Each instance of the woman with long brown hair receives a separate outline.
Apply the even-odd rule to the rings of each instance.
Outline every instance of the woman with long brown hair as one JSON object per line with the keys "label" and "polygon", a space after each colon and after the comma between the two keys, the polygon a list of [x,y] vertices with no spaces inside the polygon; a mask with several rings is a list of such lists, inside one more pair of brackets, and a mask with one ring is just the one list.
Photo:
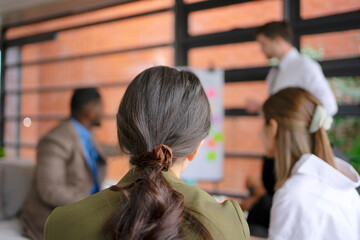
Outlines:
{"label": "woman with long brown hair", "polygon": [[249,239],[249,230],[241,209],[235,201],[231,200],[219,204],[207,193],[195,187],[190,186],[179,179],[181,173],[194,158],[210,128],[210,107],[205,93],[198,78],[192,73],[161,66],[148,69],[139,74],[129,85],[121,101],[117,115],[117,128],[119,144],[122,150],[130,155],[131,170],[116,185],[93,196],[74,204],[55,209],[48,219],[45,228],[45,239],[49,240],[62,239],[129,239],[133,240],[148,239]]}
{"label": "woman with long brown hair", "polygon": [[358,174],[349,164],[334,156],[327,135],[326,130],[330,127],[332,119],[327,115],[326,111],[317,98],[304,89],[298,88],[286,88],[271,96],[263,105],[264,123],[261,135],[267,154],[275,156],[275,168],[277,177],[276,190],[271,211],[269,239],[290,239],[294,240],[307,239],[315,239],[320,240],[337,239],[360,240],[360,197],[355,188],[360,185],[360,179]]}

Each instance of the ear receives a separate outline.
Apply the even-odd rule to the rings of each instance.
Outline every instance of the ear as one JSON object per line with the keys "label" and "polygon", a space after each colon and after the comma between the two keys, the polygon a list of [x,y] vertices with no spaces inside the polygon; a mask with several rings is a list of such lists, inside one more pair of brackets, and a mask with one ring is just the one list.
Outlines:
{"label": "ear", "polygon": [[274,119],[270,119],[269,121],[269,125],[271,133],[274,138],[276,137],[278,128],[278,124],[276,120]]}
{"label": "ear", "polygon": [[89,107],[89,104],[87,104],[83,107],[81,115],[84,117],[88,118],[91,113],[91,107]]}
{"label": "ear", "polygon": [[94,109],[95,109],[97,102],[93,101],[88,103],[84,106],[83,112],[85,117],[86,116],[88,118],[93,118],[93,117],[95,113]]}
{"label": "ear", "polygon": [[281,36],[276,36],[274,39],[275,42],[277,43],[281,43],[285,41]]}
{"label": "ear", "polygon": [[187,158],[190,162],[191,161],[194,159],[198,152],[204,141],[203,139],[199,144],[195,151],[187,156]]}

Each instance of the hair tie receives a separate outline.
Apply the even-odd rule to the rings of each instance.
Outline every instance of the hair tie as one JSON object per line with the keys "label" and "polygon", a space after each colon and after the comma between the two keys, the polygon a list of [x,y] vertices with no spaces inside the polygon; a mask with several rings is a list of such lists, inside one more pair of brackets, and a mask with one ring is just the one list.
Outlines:
{"label": "hair tie", "polygon": [[155,147],[154,146],[153,153],[155,154],[157,162],[158,160],[160,165],[161,167],[162,165],[162,171],[168,171],[172,163],[172,151],[170,147],[166,145],[162,144]]}
{"label": "hair tie", "polygon": [[323,106],[319,105],[318,104],[313,115],[309,130],[310,133],[314,133],[318,131],[320,128],[324,128],[326,130],[330,129],[333,119],[332,117],[328,116],[326,110]]}
{"label": "hair tie", "polygon": [[133,164],[137,165],[140,169],[144,169],[150,167],[158,167],[163,171],[168,171],[172,163],[172,152],[171,148],[166,145],[162,144],[155,147],[154,146],[153,152],[147,152],[143,153],[137,161],[133,163]]}

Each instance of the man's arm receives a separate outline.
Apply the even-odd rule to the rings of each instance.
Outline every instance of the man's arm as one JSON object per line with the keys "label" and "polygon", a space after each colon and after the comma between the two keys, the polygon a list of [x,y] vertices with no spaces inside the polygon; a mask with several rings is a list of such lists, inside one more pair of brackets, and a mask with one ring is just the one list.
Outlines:
{"label": "man's arm", "polygon": [[35,173],[36,189],[39,194],[41,199],[46,203],[54,207],[65,205],[78,201],[84,198],[83,194],[78,191],[79,187],[78,185],[83,183],[71,184],[73,185],[67,184],[67,162],[71,158],[73,153],[57,140],[49,138],[44,138],[39,143],[37,151],[37,165]]}
{"label": "man's arm", "polygon": [[243,211],[248,211],[252,209],[252,208],[266,192],[261,180],[260,179],[250,178],[248,179],[247,180],[247,184],[246,184],[248,188],[253,188],[254,190],[253,195],[248,197],[244,199],[239,203]]}
{"label": "man's arm", "polygon": [[247,99],[246,103],[245,104],[245,108],[248,113],[255,114],[261,112],[263,103],[254,99]]}
{"label": "man's arm", "polygon": [[309,70],[305,71],[304,80],[304,84],[305,82],[304,88],[310,92],[316,97],[317,97],[327,111],[327,112],[329,116],[333,116],[337,113],[338,109],[338,108],[335,97],[323,73],[321,68],[319,64],[309,65]]}

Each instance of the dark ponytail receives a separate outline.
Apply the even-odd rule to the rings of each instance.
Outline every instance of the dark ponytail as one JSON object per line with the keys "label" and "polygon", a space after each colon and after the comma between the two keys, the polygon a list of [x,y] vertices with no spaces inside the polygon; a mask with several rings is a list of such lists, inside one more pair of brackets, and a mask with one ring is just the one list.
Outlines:
{"label": "dark ponytail", "polygon": [[139,176],[137,180],[125,186],[112,186],[111,190],[122,192],[120,205],[105,225],[103,229],[103,235],[105,239],[130,239],[134,240],[147,239],[183,239],[182,229],[187,228],[193,229],[201,234],[204,239],[212,239],[210,233],[192,214],[192,210],[186,208],[183,195],[173,189],[164,177],[161,171],[168,171],[174,161],[179,158],[183,158],[194,152],[199,144],[207,135],[210,128],[210,110],[207,98],[198,78],[192,73],[165,67],[153,67],[142,72],[133,80],[126,91],[119,107],[117,117],[118,135],[119,143],[123,151],[127,152],[131,155],[130,163],[135,166]]}

